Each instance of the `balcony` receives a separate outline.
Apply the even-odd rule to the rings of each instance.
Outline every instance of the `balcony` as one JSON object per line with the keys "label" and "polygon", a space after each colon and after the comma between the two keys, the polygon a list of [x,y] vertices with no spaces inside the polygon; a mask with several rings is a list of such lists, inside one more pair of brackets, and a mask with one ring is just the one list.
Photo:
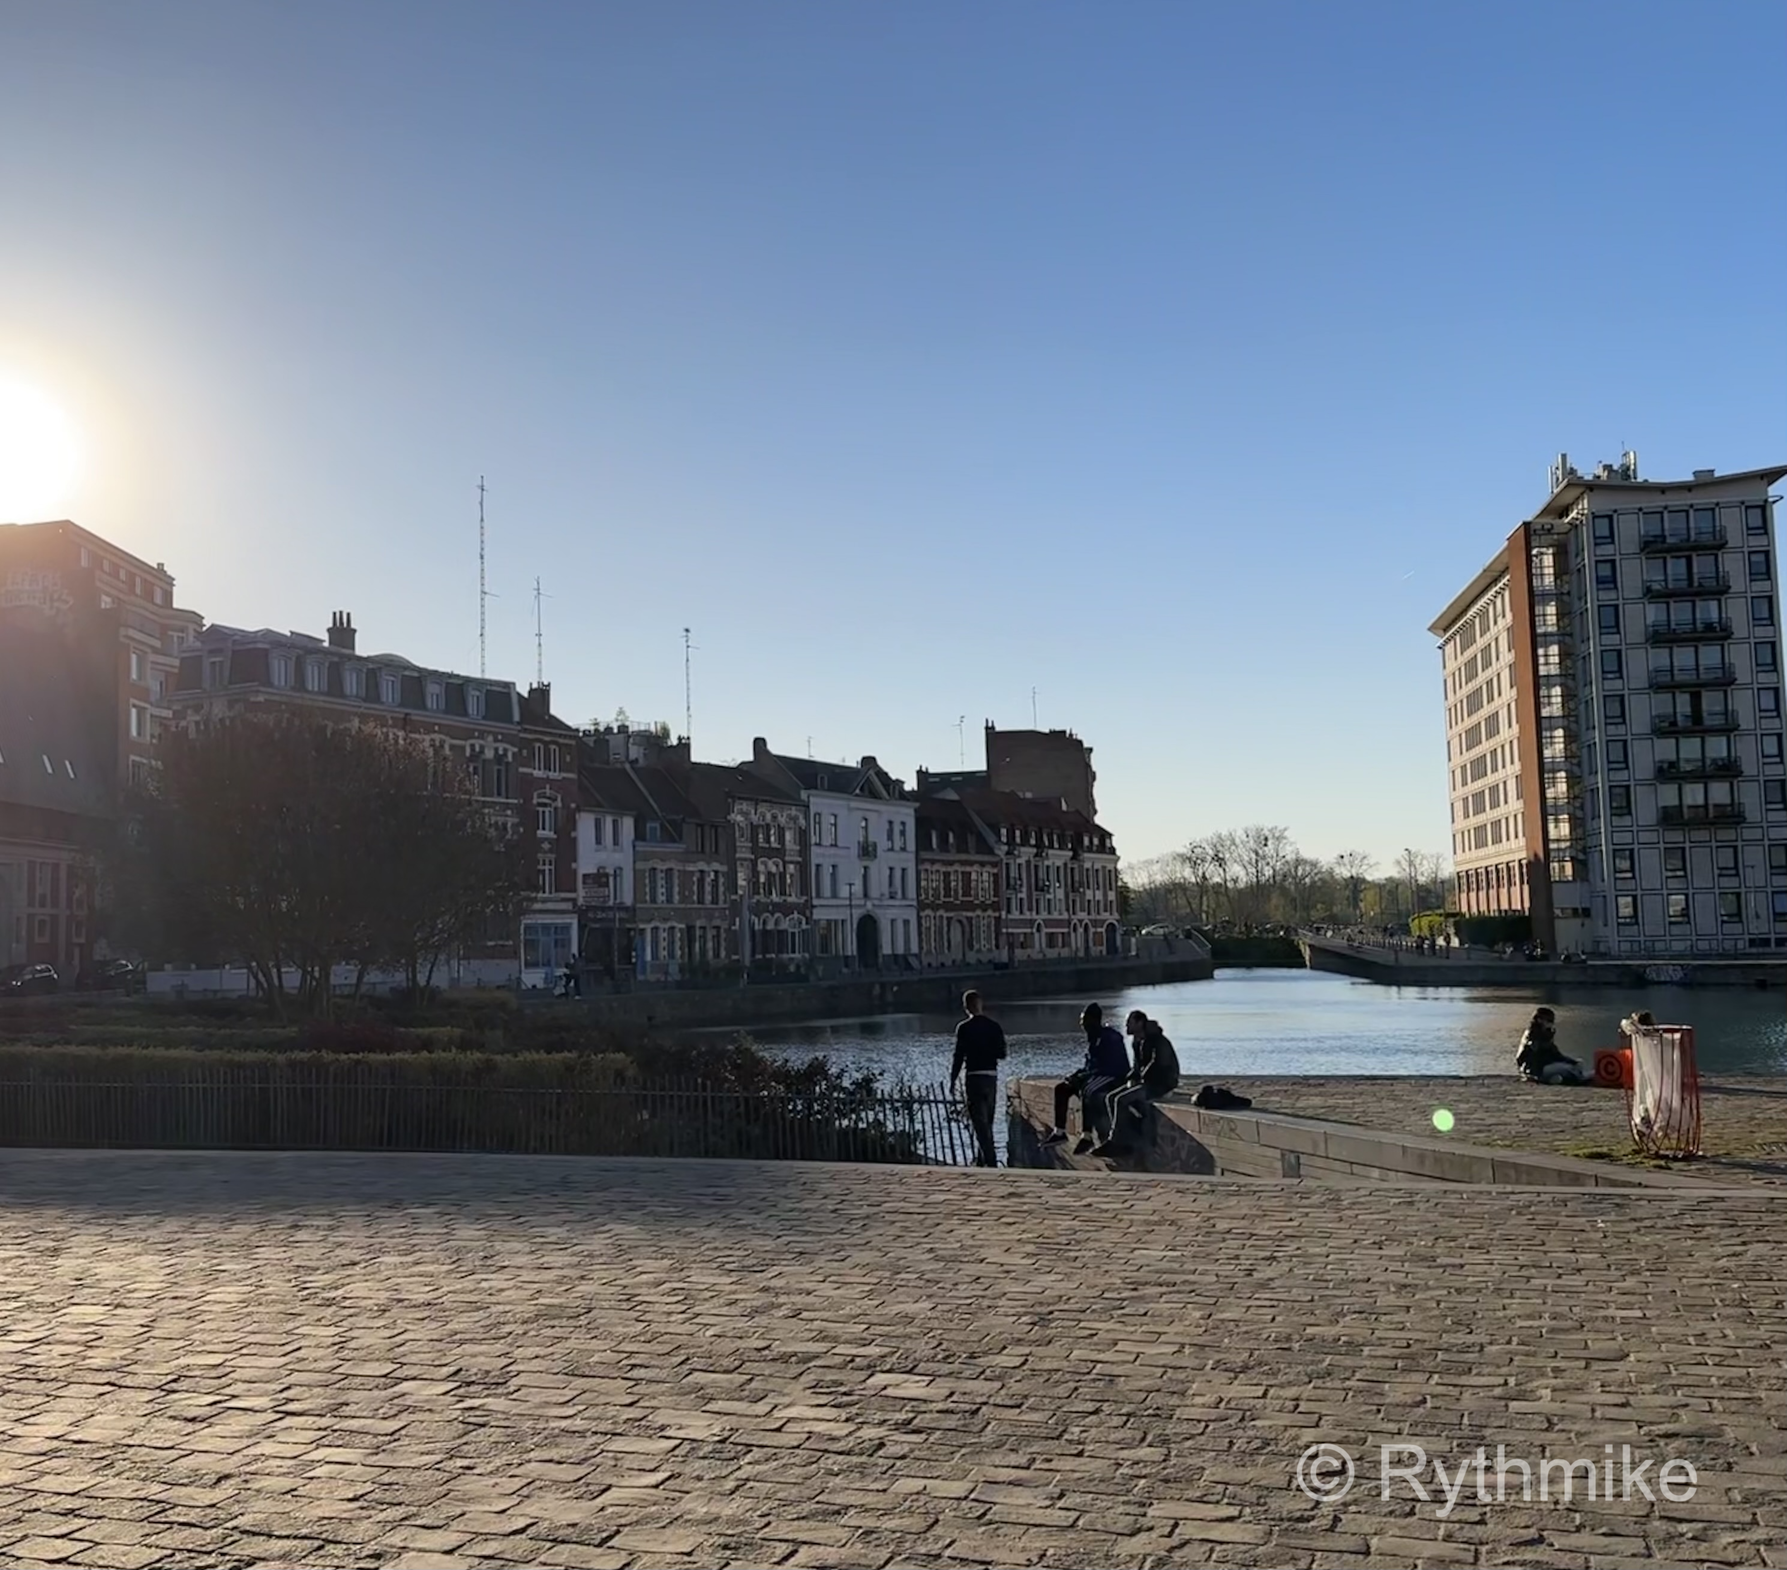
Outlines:
{"label": "balcony", "polygon": [[1661,534],[1644,534],[1640,541],[1641,554],[1685,553],[1721,549],[1728,543],[1726,531],[1720,526],[1710,530],[1695,531],[1685,536],[1666,532]]}
{"label": "balcony", "polygon": [[1727,574],[1720,573],[1701,577],[1691,582],[1678,583],[1649,581],[1644,584],[1644,596],[1648,599],[1660,599],[1723,594],[1730,590],[1730,580]]}
{"label": "balcony", "polygon": [[1733,777],[1742,775],[1744,771],[1742,761],[1734,757],[1716,757],[1699,760],[1660,760],[1656,766],[1656,778],[1663,780],[1690,778]]}
{"label": "balcony", "polygon": [[879,852],[879,845],[873,840],[864,840],[858,842],[857,851],[858,859],[866,862],[877,859]]}
{"label": "balcony", "polygon": [[1648,684],[1654,690],[1717,687],[1734,685],[1737,673],[1730,666],[1715,670],[1686,673],[1651,671]]}
{"label": "balcony", "polygon": [[1698,716],[1657,715],[1653,718],[1652,732],[1658,735],[1731,732],[1739,729],[1739,720],[1728,714]]}
{"label": "balcony", "polygon": [[1647,641],[1651,644],[1672,644],[1727,639],[1733,635],[1733,627],[1730,619],[1718,618],[1687,625],[1652,624],[1647,629]]}
{"label": "balcony", "polygon": [[1666,826],[1674,826],[1708,824],[1741,823],[1745,818],[1744,808],[1738,803],[1709,803],[1703,804],[1675,806],[1665,805],[1659,808],[1659,822]]}

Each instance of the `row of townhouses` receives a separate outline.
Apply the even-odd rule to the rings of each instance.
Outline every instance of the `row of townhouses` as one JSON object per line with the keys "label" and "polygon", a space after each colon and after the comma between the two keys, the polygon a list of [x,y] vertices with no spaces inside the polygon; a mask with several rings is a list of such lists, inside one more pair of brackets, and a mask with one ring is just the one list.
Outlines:
{"label": "row of townhouses", "polygon": [[1112,837],[1097,823],[1090,749],[1068,731],[986,731],[986,767],[902,782],[871,757],[841,764],[778,753],[758,738],[750,758],[727,764],[694,761],[688,739],[623,724],[582,731],[553,714],[550,687],[468,676],[361,649],[351,614],[335,612],[324,636],[213,624],[174,604],[174,578],[69,521],[0,528],[0,965],[47,961],[70,973],[108,952],[95,872],[126,789],[154,767],[156,738],[167,726],[284,704],[424,735],[461,756],[485,801],[535,839],[537,887],[519,929],[457,959],[457,980],[547,985],[573,960],[594,978],[675,980],[726,969],[809,973],[1042,960],[1118,952],[1118,863]]}

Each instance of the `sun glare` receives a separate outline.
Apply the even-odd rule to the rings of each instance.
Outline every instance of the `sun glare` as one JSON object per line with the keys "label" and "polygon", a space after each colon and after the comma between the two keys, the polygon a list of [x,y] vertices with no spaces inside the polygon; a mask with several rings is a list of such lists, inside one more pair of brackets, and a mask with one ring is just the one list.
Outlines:
{"label": "sun glare", "polygon": [[39,390],[22,383],[0,379],[0,522],[32,522],[55,516],[67,501],[75,475],[78,453],[74,429],[63,411]]}

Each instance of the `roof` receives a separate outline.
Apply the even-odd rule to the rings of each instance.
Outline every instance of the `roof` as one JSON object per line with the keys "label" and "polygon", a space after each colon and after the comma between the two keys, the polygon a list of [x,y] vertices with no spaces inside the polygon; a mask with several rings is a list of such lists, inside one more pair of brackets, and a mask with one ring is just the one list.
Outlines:
{"label": "roof", "polygon": [[1758,488],[1768,488],[1787,475],[1787,466],[1774,466],[1724,474],[1713,471],[1680,480],[1630,480],[1616,477],[1600,478],[1572,473],[1535,514],[1536,519],[1553,521],[1564,518],[1583,496],[1592,491],[1627,491],[1638,493],[1677,490],[1691,492],[1698,488],[1724,488],[1750,481]]}
{"label": "roof", "polygon": [[1454,598],[1428,629],[1432,635],[1443,639],[1474,604],[1502,577],[1508,574],[1508,550],[1505,544],[1496,554]]}
{"label": "roof", "polygon": [[800,790],[740,765],[725,765],[697,762],[690,767],[689,796],[707,818],[727,817],[733,800],[767,801],[796,806],[804,804]]}
{"label": "roof", "polygon": [[775,760],[794,780],[801,789],[845,795],[867,795],[895,800],[901,793],[900,784],[871,757],[855,764],[774,754]]}

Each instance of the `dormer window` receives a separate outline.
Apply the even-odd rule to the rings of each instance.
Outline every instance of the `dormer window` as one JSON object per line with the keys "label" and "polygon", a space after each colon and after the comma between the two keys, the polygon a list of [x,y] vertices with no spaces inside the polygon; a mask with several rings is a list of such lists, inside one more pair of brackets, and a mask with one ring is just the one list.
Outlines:
{"label": "dormer window", "polygon": [[326,669],[324,663],[317,659],[306,659],[304,666],[304,682],[306,690],[315,693],[326,691]]}
{"label": "dormer window", "polygon": [[293,658],[288,654],[273,654],[270,664],[272,685],[281,688],[288,688],[292,685],[293,675]]}
{"label": "dormer window", "polygon": [[429,711],[438,712],[445,711],[445,689],[443,681],[431,680],[426,683],[425,695],[426,706]]}
{"label": "dormer window", "polygon": [[365,695],[365,669],[358,666],[345,666],[342,670],[343,688],[345,696],[362,699]]}
{"label": "dormer window", "polygon": [[467,684],[465,691],[466,712],[469,718],[480,719],[485,718],[485,692],[483,688]]}
{"label": "dormer window", "polygon": [[380,694],[381,702],[388,706],[398,706],[401,698],[401,679],[396,673],[382,672],[380,676]]}

